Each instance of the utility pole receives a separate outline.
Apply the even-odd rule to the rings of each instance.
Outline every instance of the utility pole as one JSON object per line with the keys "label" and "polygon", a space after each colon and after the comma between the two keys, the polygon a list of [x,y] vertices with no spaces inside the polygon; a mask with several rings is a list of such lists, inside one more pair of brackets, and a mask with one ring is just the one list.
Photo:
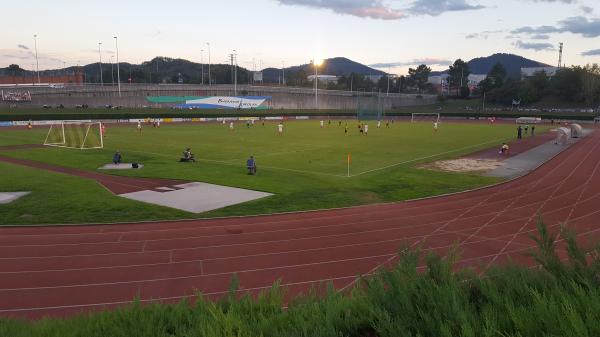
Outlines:
{"label": "utility pole", "polygon": [[285,87],[285,63],[286,62],[282,61],[282,83]]}

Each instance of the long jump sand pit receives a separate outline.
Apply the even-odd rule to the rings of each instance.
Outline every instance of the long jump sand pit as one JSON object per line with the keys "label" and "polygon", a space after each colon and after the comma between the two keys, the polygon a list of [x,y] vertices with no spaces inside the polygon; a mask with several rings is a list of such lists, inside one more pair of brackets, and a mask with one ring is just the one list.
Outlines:
{"label": "long jump sand pit", "polygon": [[438,161],[421,166],[422,168],[453,172],[480,173],[487,172],[495,169],[503,165],[502,161],[490,159],[462,158],[457,159]]}
{"label": "long jump sand pit", "polygon": [[198,182],[194,182],[183,184],[156,188],[153,190],[146,190],[122,194],[120,196],[130,199],[174,208],[194,213],[199,213],[221,208],[266,197],[273,195],[270,193],[250,190]]}

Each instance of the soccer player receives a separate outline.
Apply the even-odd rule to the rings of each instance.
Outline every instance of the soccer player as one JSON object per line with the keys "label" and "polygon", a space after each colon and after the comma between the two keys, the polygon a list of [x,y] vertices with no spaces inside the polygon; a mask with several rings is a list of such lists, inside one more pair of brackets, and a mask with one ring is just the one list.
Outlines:
{"label": "soccer player", "polygon": [[386,120],[386,128],[389,128],[389,120]]}
{"label": "soccer player", "polygon": [[229,128],[232,132],[234,129],[234,124],[232,120],[229,124]]}
{"label": "soccer player", "polygon": [[366,124],[364,124],[364,135],[367,135],[368,133],[368,125]]}
{"label": "soccer player", "polygon": [[157,128],[160,128],[160,119],[157,119],[156,122]]}
{"label": "soccer player", "polygon": [[142,132],[142,125],[140,120],[138,120],[137,125],[137,129],[141,135]]}
{"label": "soccer player", "polygon": [[323,128],[324,126],[324,122],[322,119],[320,122],[320,127]]}
{"label": "soccer player", "polygon": [[346,136],[348,132],[348,127],[346,123],[344,130]]}
{"label": "soccer player", "polygon": [[105,123],[100,123],[100,128],[101,136],[104,137],[105,137]]}
{"label": "soccer player", "polygon": [[434,132],[437,132],[438,130],[438,123],[437,121],[433,123]]}
{"label": "soccer player", "polygon": [[27,129],[32,129],[32,122],[33,121],[29,120],[27,125]]}
{"label": "soccer player", "polygon": [[283,134],[283,124],[280,122],[278,125],[278,134],[281,135]]}
{"label": "soccer player", "polygon": [[377,123],[377,128],[379,129],[381,125],[381,121],[379,119]]}

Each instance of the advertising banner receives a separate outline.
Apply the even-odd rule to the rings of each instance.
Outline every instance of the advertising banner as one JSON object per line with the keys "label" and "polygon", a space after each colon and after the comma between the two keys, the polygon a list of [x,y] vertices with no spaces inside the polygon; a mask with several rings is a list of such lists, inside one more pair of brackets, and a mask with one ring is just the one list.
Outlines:
{"label": "advertising banner", "polygon": [[186,99],[185,104],[176,105],[177,108],[188,109],[265,109],[266,107],[264,103],[272,98],[269,96],[245,96],[241,97],[229,96],[210,96],[187,100]]}

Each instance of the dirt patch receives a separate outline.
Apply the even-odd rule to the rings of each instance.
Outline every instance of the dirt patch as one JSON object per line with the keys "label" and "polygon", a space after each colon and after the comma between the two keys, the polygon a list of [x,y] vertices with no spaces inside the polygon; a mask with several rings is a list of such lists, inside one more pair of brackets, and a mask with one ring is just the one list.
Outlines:
{"label": "dirt patch", "polygon": [[447,160],[430,163],[420,166],[422,168],[434,170],[438,170],[450,172],[457,172],[480,173],[486,172],[497,168],[503,165],[501,161],[497,160],[487,159],[463,158],[458,158],[460,159]]}

